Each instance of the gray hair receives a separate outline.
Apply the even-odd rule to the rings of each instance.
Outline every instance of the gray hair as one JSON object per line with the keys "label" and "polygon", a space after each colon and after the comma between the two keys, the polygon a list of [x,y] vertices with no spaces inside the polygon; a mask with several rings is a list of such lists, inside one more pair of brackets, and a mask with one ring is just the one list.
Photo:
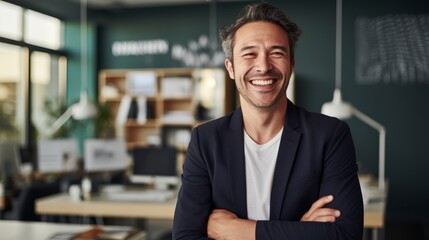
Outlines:
{"label": "gray hair", "polygon": [[242,26],[247,23],[253,22],[262,21],[273,23],[281,27],[287,34],[289,39],[291,59],[294,59],[294,53],[295,47],[301,32],[297,24],[289,20],[281,10],[265,2],[261,2],[247,5],[241,12],[238,17],[236,21],[230,25],[221,29],[220,32],[220,38],[222,42],[222,47],[224,51],[226,56],[229,60],[233,61],[233,47],[235,43],[234,39],[236,31]]}

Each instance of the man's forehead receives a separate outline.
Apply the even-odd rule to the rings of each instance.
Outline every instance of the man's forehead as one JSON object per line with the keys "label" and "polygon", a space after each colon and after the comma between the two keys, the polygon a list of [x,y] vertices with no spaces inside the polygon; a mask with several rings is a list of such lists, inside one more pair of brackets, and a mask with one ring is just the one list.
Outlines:
{"label": "man's forehead", "polygon": [[254,41],[277,41],[284,44],[289,45],[288,40],[288,35],[284,29],[278,25],[270,22],[251,22],[245,24],[239,28],[237,30],[233,38],[235,43],[245,44]]}
{"label": "man's forehead", "polygon": [[233,47],[233,51],[243,51],[247,50],[264,48],[265,49],[280,49],[289,50],[290,48],[289,40],[287,34],[284,32],[277,32],[281,34],[275,34],[268,32],[262,31],[264,32],[257,32],[242,34],[237,34],[234,36]]}

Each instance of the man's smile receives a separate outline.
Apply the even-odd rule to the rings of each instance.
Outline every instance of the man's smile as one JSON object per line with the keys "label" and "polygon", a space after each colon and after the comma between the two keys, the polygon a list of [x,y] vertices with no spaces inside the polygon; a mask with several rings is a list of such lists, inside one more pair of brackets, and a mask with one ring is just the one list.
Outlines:
{"label": "man's smile", "polygon": [[253,85],[261,86],[265,86],[270,85],[274,83],[274,80],[272,79],[269,79],[265,80],[252,80],[249,82]]}

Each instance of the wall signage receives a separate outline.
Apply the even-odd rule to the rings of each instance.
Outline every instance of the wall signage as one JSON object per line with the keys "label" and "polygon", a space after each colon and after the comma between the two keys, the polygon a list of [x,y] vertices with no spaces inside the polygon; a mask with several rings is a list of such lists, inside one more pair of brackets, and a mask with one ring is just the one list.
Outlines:
{"label": "wall signage", "polygon": [[362,85],[398,83],[404,84],[429,83],[429,36],[428,32],[429,20],[429,15],[389,15],[380,17],[366,18],[358,18],[356,24],[356,40],[357,44],[356,63],[356,79],[358,84]]}
{"label": "wall signage", "polygon": [[111,50],[113,56],[129,56],[150,55],[164,55],[169,53],[169,45],[168,41],[161,39],[155,39],[153,40],[129,41],[117,41],[113,42]]}

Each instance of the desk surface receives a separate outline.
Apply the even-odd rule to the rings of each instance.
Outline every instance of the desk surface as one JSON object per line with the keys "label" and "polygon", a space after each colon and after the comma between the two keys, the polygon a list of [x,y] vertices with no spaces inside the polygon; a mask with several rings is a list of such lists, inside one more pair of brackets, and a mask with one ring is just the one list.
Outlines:
{"label": "desk surface", "polygon": [[[43,215],[65,215],[88,216],[120,217],[129,218],[140,218],[163,219],[173,219],[176,201],[174,200],[166,202],[155,203],[145,202],[133,202],[111,201],[105,199],[101,197],[97,197],[87,201],[74,201],[66,194],[58,194],[52,196],[43,198],[36,201],[36,212]],[[366,205],[364,211],[364,228],[380,228],[384,227],[385,201],[378,201]]]}
{"label": "desk surface", "polygon": [[102,196],[94,197],[86,201],[75,201],[70,198],[68,194],[58,194],[43,198],[36,201],[36,213],[44,215],[65,215],[88,216],[116,217],[131,218],[169,219],[173,219],[176,202],[176,200],[173,200],[165,202],[140,202],[112,201],[107,199]]}

